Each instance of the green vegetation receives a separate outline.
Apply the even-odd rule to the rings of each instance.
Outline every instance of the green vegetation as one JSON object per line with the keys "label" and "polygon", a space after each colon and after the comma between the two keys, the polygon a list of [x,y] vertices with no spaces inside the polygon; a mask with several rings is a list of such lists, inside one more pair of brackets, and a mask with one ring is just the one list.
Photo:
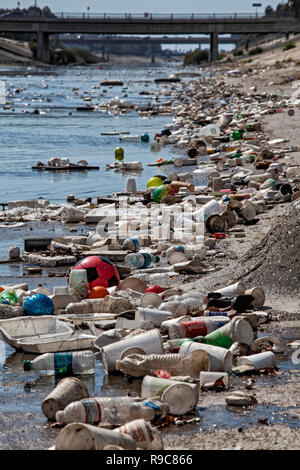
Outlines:
{"label": "green vegetation", "polygon": [[202,63],[208,62],[209,58],[209,54],[208,51],[204,50],[197,50],[189,54],[187,54],[184,58],[184,65],[198,65]]}
{"label": "green vegetation", "polygon": [[32,53],[34,59],[38,58],[37,57],[37,41],[36,39],[32,39],[29,43],[29,47]]}
{"label": "green vegetation", "polygon": [[252,48],[249,52],[249,55],[252,55],[250,56],[254,55],[259,54],[263,52],[263,48],[261,47],[257,47],[253,49]]}
{"label": "green vegetation", "polygon": [[284,45],[282,49],[283,53],[285,51],[287,51],[296,47],[295,43],[293,41],[289,41],[289,42],[285,44],[285,47]]}
{"label": "green vegetation", "polygon": [[242,56],[244,53],[243,49],[237,49],[233,50],[233,56],[237,57],[238,56]]}

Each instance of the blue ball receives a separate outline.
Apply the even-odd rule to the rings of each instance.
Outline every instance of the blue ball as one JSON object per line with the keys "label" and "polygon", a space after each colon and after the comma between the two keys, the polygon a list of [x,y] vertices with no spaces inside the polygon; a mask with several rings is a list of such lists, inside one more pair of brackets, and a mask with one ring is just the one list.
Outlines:
{"label": "blue ball", "polygon": [[141,140],[144,142],[149,142],[150,137],[149,136],[146,132],[145,135],[144,133],[141,137]]}
{"label": "blue ball", "polygon": [[55,307],[53,302],[47,295],[43,294],[35,294],[27,299],[24,304],[24,311],[25,315],[32,316],[47,315],[51,315],[54,313]]}

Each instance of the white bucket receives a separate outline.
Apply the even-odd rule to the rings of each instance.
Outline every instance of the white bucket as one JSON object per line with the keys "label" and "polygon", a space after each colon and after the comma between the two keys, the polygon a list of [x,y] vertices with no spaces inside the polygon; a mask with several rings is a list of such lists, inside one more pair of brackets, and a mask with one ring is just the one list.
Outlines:
{"label": "white bucket", "polygon": [[232,362],[233,358],[231,352],[227,349],[209,345],[202,343],[198,343],[187,341],[182,344],[180,348],[179,354],[184,356],[188,355],[193,351],[199,349],[206,351],[209,357],[210,363],[210,371],[223,372],[228,372],[232,366]]}
{"label": "white bucket", "polygon": [[160,354],[164,352],[163,344],[162,339],[158,330],[154,329],[144,333],[126,338],[117,342],[103,347],[101,351],[102,353],[102,361],[106,370],[111,372],[116,370],[116,361],[121,358],[122,354],[125,351],[133,347],[137,347],[141,349],[144,353],[149,354]]}
{"label": "white bucket", "polygon": [[143,322],[147,322],[151,323],[154,327],[161,327],[162,323],[166,323],[166,320],[170,319],[173,315],[171,313],[167,311],[163,311],[155,309],[145,308],[138,308],[135,315],[135,320],[138,321]]}
{"label": "white bucket", "polygon": [[56,439],[55,444],[55,450],[103,450],[105,446],[113,444],[121,447],[127,450],[136,450],[136,445],[134,441],[131,437],[124,434],[116,433],[117,432],[82,423],[70,423],[61,430]]}
{"label": "white bucket", "polygon": [[236,282],[238,283],[232,284],[224,288],[215,291],[216,293],[220,293],[224,296],[230,296],[243,295],[245,292],[246,287],[245,286],[242,282]]}
{"label": "white bucket", "polygon": [[255,370],[259,370],[268,368],[272,368],[276,366],[276,356],[273,352],[269,351],[265,351],[267,352],[264,352],[248,356],[244,356],[237,358],[237,364],[238,366],[243,365],[251,365],[253,366]]}

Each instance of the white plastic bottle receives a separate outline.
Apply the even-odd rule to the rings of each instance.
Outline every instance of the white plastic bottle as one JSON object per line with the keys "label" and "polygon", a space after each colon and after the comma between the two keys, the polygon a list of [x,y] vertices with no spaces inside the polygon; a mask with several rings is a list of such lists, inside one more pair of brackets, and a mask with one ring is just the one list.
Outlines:
{"label": "white plastic bottle", "polygon": [[152,421],[156,416],[160,416],[168,413],[168,406],[157,401],[151,400],[142,400],[141,398],[129,397],[115,397],[111,398],[105,397],[96,397],[73,402],[68,405],[65,409],[56,413],[56,422],[67,424],[73,422],[83,422],[89,424],[98,424],[101,422],[108,422],[114,425],[121,425],[126,423],[133,419],[139,419],[143,418],[148,421]]}
{"label": "white plastic bottle", "polygon": [[81,351],[55,353],[49,353],[43,354],[31,361],[27,360],[24,361],[24,370],[27,371],[33,370],[45,372],[48,375],[76,375],[93,374],[95,367],[95,358],[93,352],[89,350]]}

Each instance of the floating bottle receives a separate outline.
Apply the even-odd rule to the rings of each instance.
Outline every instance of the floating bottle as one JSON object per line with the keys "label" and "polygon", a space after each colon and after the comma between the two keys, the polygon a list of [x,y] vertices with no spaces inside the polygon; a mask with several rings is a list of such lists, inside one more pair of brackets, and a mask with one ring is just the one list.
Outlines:
{"label": "floating bottle", "polygon": [[102,422],[107,422],[114,425],[121,425],[126,423],[133,419],[140,419],[144,418],[148,421],[152,421],[155,417],[164,415],[168,413],[168,406],[157,401],[153,400],[142,400],[141,398],[129,397],[97,397],[85,399],[71,403],[63,410],[57,411],[56,416],[57,422],[67,424],[73,422],[81,422],[89,424],[98,424]]}
{"label": "floating bottle", "polygon": [[34,370],[42,372],[46,372],[46,375],[53,375],[61,377],[66,376],[93,374],[95,367],[95,359],[92,351],[86,350],[87,351],[82,351],[55,353],[46,353],[39,356],[32,361],[24,360],[23,366],[25,371],[29,371]]}

